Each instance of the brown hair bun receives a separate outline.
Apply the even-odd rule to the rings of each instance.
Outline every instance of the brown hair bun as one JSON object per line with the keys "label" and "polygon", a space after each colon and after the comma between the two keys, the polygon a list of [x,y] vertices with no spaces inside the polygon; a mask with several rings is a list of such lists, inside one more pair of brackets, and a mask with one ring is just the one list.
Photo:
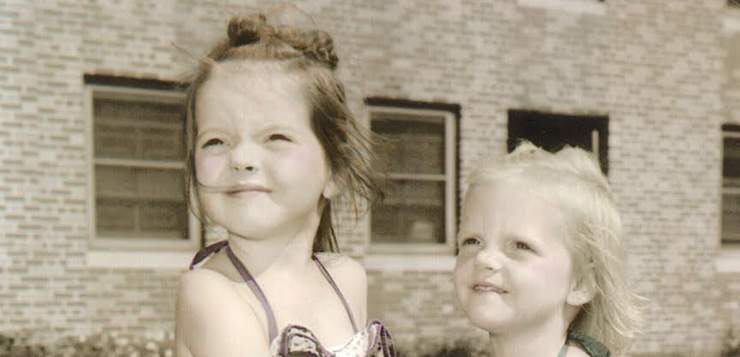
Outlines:
{"label": "brown hair bun", "polygon": [[234,17],[230,20],[227,28],[227,32],[229,40],[229,44],[233,47],[237,47],[252,44],[259,41],[262,33],[265,32],[265,27],[269,26],[266,22],[266,18],[262,13],[257,15],[243,17],[241,16]]}

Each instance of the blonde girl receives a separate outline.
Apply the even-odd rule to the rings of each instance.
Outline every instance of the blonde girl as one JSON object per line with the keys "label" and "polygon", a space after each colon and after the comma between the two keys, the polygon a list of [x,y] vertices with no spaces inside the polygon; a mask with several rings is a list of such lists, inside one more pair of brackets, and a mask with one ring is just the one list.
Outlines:
{"label": "blonde girl", "polygon": [[465,312],[473,324],[489,332],[492,352],[496,357],[530,356],[581,356],[604,357],[623,352],[634,334],[638,320],[636,305],[637,298],[625,282],[621,222],[614,199],[606,179],[592,155],[580,149],[567,147],[553,155],[526,142],[501,160],[490,162],[472,174],[462,210],[462,220],[458,238],[459,252],[454,273],[457,295]]}

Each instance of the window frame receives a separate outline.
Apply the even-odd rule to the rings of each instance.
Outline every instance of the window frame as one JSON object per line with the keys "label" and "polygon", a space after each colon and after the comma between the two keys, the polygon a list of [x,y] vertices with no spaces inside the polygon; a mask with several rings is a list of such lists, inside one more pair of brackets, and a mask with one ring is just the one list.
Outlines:
{"label": "window frame", "polygon": [[[106,237],[99,235],[97,231],[96,193],[96,165],[101,163],[114,166],[138,167],[143,168],[184,169],[186,164],[184,157],[182,162],[164,160],[157,162],[150,160],[96,158],[94,129],[95,127],[94,100],[98,98],[125,100],[136,100],[160,103],[183,103],[185,98],[185,92],[175,90],[173,86],[168,89],[164,86],[152,86],[148,80],[123,79],[110,81],[108,77],[102,80],[90,79],[86,75],[84,87],[84,106],[86,119],[87,143],[88,220],[89,228],[89,242],[92,250],[107,252],[133,251],[176,252],[182,252],[188,255],[201,245],[202,233],[202,225],[195,215],[188,209],[188,239],[178,240],[165,239],[153,237],[139,236],[132,238]],[[94,265],[105,265],[105,259],[89,257],[88,261],[93,260],[99,263]],[[122,265],[111,262],[116,266]]]}
{"label": "window frame", "polygon": [[601,16],[606,14],[606,0],[517,0],[518,5],[526,7],[539,8],[563,11],[578,14],[587,14]]}
{"label": "window frame", "polygon": [[[377,113],[386,114],[393,114],[444,117],[445,135],[445,171],[444,175],[424,174],[388,174],[389,179],[404,179],[440,182],[439,176],[443,176],[445,184],[445,231],[445,243],[426,243],[422,242],[402,243],[379,243],[373,242],[372,222],[372,209],[368,210],[366,217],[368,244],[368,254],[383,255],[383,258],[376,256],[377,260],[388,263],[387,259],[396,254],[409,254],[452,255],[455,251],[456,229],[459,217],[458,217],[460,193],[459,182],[459,146],[460,106],[455,104],[422,102],[379,98],[367,98],[365,102],[366,106],[368,128],[372,127],[373,116]],[[444,264],[446,269],[448,264]]]}

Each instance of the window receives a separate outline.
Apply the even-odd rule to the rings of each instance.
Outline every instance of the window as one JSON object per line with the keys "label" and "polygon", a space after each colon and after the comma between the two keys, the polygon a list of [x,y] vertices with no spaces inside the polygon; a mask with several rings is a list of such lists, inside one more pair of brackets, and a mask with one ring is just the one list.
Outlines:
{"label": "window", "polygon": [[740,244],[740,125],[725,124],[723,127],[723,161],[722,170],[723,174],[722,187],[722,244]]}
{"label": "window", "polygon": [[436,252],[453,252],[454,244],[458,189],[456,146],[460,108],[456,105],[370,98],[365,101],[369,105],[370,125],[373,132],[380,135],[383,141],[377,149],[383,171],[387,176],[385,201],[373,207],[370,216],[371,250],[377,252],[397,253],[402,245],[405,252],[431,253]]}
{"label": "window", "polygon": [[184,94],[173,89],[173,85],[165,82],[149,80],[137,80],[115,77],[85,75],[91,138],[91,193],[90,203],[92,239],[95,247],[136,248],[176,248],[191,249],[197,245],[200,236],[197,221],[189,213],[184,196],[184,166],[185,150],[182,115]]}
{"label": "window", "polygon": [[608,173],[608,117],[604,116],[577,115],[557,114],[523,110],[509,110],[507,149],[510,153],[518,142],[522,140],[527,140],[548,151],[556,151],[567,145],[578,147],[594,152],[599,159],[602,170],[605,174]]}

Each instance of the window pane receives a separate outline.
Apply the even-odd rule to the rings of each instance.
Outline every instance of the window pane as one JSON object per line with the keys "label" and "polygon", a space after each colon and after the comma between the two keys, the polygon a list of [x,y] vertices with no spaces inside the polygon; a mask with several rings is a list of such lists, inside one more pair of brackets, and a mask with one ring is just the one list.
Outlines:
{"label": "window pane", "polygon": [[740,187],[740,164],[740,138],[725,137],[724,140],[723,175],[725,179],[724,187]]}
{"label": "window pane", "polygon": [[136,158],[138,150],[138,138],[137,130],[133,130],[124,126],[96,122],[94,126],[95,148],[95,156],[106,158]]}
{"label": "window pane", "polygon": [[187,238],[187,209],[184,202],[179,203],[175,202],[164,202],[150,201],[148,202],[142,202],[140,213],[141,229],[145,236],[149,237],[164,238]]}
{"label": "window pane", "polygon": [[386,243],[445,243],[445,182],[439,182],[399,180],[393,182],[387,189],[387,196],[383,203],[373,208],[371,227],[373,234],[372,241]]}
{"label": "window pane", "polygon": [[95,156],[101,158],[145,159],[154,160],[180,160],[184,158],[184,148],[182,143],[181,104],[132,101],[97,98],[94,100],[95,120]]}
{"label": "window pane", "polygon": [[102,238],[125,238],[129,239],[144,238],[171,239],[187,239],[187,210],[185,203],[152,201],[140,200],[142,201],[117,199],[96,199],[97,233]]}
{"label": "window pane", "polygon": [[385,167],[385,171],[392,173],[441,174],[445,174],[445,118],[441,116],[423,116],[376,113],[371,123],[372,131],[381,135],[386,141],[378,146],[378,154]]}
{"label": "window pane", "polygon": [[135,210],[135,204],[133,201],[110,199],[96,199],[96,226],[99,234],[108,235],[115,235],[125,232],[131,232],[136,225]]}
{"label": "window pane", "polygon": [[135,168],[95,165],[96,198],[125,198],[132,199],[138,197],[138,192],[136,174]]}
{"label": "window pane", "polygon": [[182,170],[172,169],[154,169],[96,165],[96,197],[139,199],[147,199],[152,198],[183,201],[183,195],[184,183]]}
{"label": "window pane", "polygon": [[124,121],[130,121],[140,123],[155,123],[166,124],[179,123],[182,107],[182,103],[169,103],[150,101],[131,100],[103,98],[94,98],[94,116],[96,120],[101,120],[117,122]]}
{"label": "window pane", "polygon": [[731,242],[740,243],[740,195],[734,194],[724,194],[722,202],[723,209],[722,212],[722,238],[724,242]]}
{"label": "window pane", "polygon": [[137,175],[139,186],[139,198],[153,198],[180,201],[184,202],[184,178],[184,174],[182,170],[168,170],[146,169],[137,169]]}
{"label": "window pane", "polygon": [[185,155],[182,141],[181,128],[152,128],[145,130],[141,129],[142,151],[141,158],[156,160],[183,160]]}
{"label": "window pane", "polygon": [[96,165],[96,199],[97,229],[100,236],[108,238],[118,237],[131,238],[162,238],[187,239],[187,209],[183,193],[184,183],[182,170],[138,168]]}

